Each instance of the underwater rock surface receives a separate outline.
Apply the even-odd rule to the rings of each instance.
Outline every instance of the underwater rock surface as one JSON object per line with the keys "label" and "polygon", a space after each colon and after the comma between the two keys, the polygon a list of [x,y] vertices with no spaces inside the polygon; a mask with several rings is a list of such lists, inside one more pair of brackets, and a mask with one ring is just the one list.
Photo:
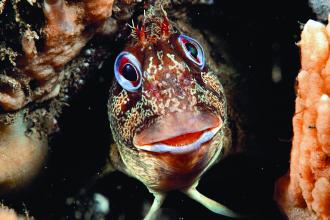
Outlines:
{"label": "underwater rock surface", "polygon": [[[92,1],[68,2],[63,0],[47,1],[9,1],[3,0],[0,5],[0,113],[0,125],[1,129],[0,144],[1,151],[0,192],[4,193],[25,186],[41,170],[47,157],[48,147],[48,140],[51,134],[59,130],[58,119],[63,109],[69,105],[71,97],[84,87],[89,78],[93,76],[93,72],[102,67],[103,62],[111,52],[111,44],[106,45],[95,42],[94,38],[107,36],[108,39],[114,40],[120,36],[114,35],[121,23],[120,19],[126,21],[128,13],[123,13],[115,19],[111,18],[112,13],[113,1]],[[116,2],[117,11],[127,3]]]}

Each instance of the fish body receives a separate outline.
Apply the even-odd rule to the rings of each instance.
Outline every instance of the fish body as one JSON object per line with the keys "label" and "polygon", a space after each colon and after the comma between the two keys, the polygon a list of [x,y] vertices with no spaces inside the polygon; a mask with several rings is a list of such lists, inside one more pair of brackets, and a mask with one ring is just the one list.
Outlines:
{"label": "fish body", "polygon": [[[156,211],[160,206],[167,192],[173,190],[180,190],[201,203],[213,211],[230,216],[235,216],[232,212],[214,201],[202,196],[196,189],[199,180],[202,174],[222,157],[230,149],[230,135],[228,126],[227,105],[224,89],[217,76],[208,66],[203,48],[196,40],[182,33],[171,23],[163,10],[149,10],[144,16],[140,25],[136,26],[132,25],[132,35],[131,40],[117,57],[114,66],[115,79],[109,96],[108,110],[110,125],[115,143],[111,148],[110,159],[115,168],[143,182],[155,196],[155,200],[145,219],[152,219]],[[215,208],[216,204],[220,205],[222,210]]]}

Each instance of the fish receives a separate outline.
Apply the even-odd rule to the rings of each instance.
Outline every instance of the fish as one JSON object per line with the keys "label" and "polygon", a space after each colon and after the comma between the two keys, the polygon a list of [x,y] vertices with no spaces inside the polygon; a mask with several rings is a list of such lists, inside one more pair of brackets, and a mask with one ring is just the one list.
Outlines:
{"label": "fish", "polygon": [[114,169],[118,170],[142,182],[154,196],[154,200],[144,220],[154,219],[168,192],[178,190],[200,203],[213,212],[230,217],[239,217],[238,214],[221,204],[201,194],[197,189],[198,183],[203,174],[224,157],[231,149],[229,131],[228,105],[224,88],[217,74],[209,67],[203,47],[197,40],[180,30],[175,23],[171,21],[163,8],[157,9],[152,7],[146,11],[137,25],[132,22],[131,29],[131,35],[125,47],[117,56],[114,62],[114,80],[110,90],[108,105],[108,113],[111,131],[115,143],[111,145],[109,154],[110,162]]}

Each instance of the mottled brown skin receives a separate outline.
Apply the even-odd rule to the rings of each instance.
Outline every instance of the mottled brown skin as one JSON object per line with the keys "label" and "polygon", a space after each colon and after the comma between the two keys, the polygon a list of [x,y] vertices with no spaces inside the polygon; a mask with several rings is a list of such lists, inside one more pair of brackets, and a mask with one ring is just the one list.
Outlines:
{"label": "mottled brown skin", "polygon": [[[228,127],[227,104],[223,88],[217,76],[208,68],[207,63],[202,70],[186,57],[178,42],[179,30],[175,30],[173,24],[169,24],[168,29],[160,28],[167,18],[163,14],[156,16],[156,12],[148,12],[144,20],[144,26],[148,33],[140,37],[138,28],[133,28],[133,37],[124,50],[133,54],[141,62],[143,75],[142,86],[135,92],[130,92],[125,90],[115,81],[111,89],[108,107],[109,120],[115,144],[111,148],[110,156],[111,162],[115,168],[141,181],[153,192],[165,192],[176,189],[181,190],[189,187],[198,182],[202,174],[222,157],[230,148],[231,133]],[[138,149],[133,143],[134,137],[154,124],[158,120],[165,120],[170,115],[178,113],[192,114],[200,112],[218,116],[222,119],[222,127],[211,140],[203,144],[199,149],[184,154],[160,153],[151,152]]]}

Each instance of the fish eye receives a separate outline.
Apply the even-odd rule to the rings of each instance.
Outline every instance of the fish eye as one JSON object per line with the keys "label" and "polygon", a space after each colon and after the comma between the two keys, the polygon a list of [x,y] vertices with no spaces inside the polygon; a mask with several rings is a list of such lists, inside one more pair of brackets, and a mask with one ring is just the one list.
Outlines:
{"label": "fish eye", "polygon": [[117,57],[115,61],[114,68],[115,78],[122,88],[128,91],[133,92],[137,91],[140,87],[142,82],[142,76],[141,65],[140,63],[134,55],[126,51],[122,51]]}
{"label": "fish eye", "polygon": [[183,50],[187,58],[195,64],[201,69],[203,69],[205,64],[205,57],[204,52],[202,47],[196,40],[189,37],[185,35],[180,35],[178,38],[179,43]]}

